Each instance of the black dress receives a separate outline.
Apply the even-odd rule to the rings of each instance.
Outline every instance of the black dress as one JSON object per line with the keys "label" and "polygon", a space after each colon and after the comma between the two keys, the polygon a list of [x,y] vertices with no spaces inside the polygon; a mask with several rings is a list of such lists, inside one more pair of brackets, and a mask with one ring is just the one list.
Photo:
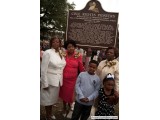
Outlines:
{"label": "black dress", "polygon": [[109,105],[107,102],[108,96],[109,96],[113,95],[114,91],[115,90],[112,91],[110,95],[106,95],[103,88],[102,87],[99,91],[99,93],[98,100],[99,98],[98,105],[98,109],[95,114],[95,116],[114,116],[114,105]]}

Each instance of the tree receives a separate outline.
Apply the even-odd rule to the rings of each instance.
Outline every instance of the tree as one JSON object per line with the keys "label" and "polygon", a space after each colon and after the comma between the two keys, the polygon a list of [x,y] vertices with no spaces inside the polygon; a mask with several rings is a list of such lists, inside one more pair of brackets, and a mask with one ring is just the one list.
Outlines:
{"label": "tree", "polygon": [[66,1],[68,0],[40,0],[40,31],[44,33],[45,32],[54,32],[58,30],[59,31],[63,31],[64,33],[66,29],[67,19],[67,11],[70,9],[74,9],[75,4],[73,3],[71,4]]}

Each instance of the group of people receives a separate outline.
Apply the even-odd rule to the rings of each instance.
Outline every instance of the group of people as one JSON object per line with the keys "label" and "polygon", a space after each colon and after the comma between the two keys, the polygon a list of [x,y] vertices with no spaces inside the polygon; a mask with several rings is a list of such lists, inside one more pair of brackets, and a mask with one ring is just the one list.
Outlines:
{"label": "group of people", "polygon": [[46,116],[46,120],[52,120],[56,118],[52,113],[52,106],[57,103],[60,97],[63,101],[63,111],[64,115],[67,115],[67,108],[71,109],[71,105],[75,100],[75,103],[71,120],[78,120],[79,118],[82,120],[87,120],[90,115],[91,109],[94,104],[96,108],[95,116],[114,116],[114,105],[118,104],[119,92],[119,63],[117,59],[118,55],[118,50],[113,47],[108,47],[106,51],[106,59],[99,62],[93,59],[89,61],[88,67],[89,68],[85,69],[82,57],[80,53],[76,51],[76,42],[73,40],[67,40],[62,48],[61,40],[56,36],[50,39],[50,49],[44,51],[41,57],[41,82],[40,101],[41,105],[45,106]]}

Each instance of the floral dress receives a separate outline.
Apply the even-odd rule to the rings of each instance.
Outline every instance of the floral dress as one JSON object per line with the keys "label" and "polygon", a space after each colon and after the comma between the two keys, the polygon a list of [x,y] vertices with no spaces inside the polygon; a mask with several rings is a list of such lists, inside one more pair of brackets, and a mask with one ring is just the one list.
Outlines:
{"label": "floral dress", "polygon": [[104,88],[102,88],[99,90],[99,94],[98,99],[99,99],[98,104],[98,109],[95,114],[97,116],[114,116],[114,105],[110,105],[107,103],[108,97],[109,96],[113,95],[114,91],[111,91],[113,92],[109,95],[106,95],[104,91]]}

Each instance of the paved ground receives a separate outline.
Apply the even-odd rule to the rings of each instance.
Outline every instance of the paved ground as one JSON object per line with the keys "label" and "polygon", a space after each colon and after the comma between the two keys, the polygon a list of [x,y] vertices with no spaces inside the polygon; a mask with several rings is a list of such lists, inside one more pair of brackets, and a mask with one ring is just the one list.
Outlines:
{"label": "paved ground", "polygon": [[[62,112],[62,102],[60,99],[59,101],[56,105],[56,107],[53,107],[53,113],[56,117],[56,120],[70,120],[72,113],[72,111],[70,111],[67,117],[68,118],[63,117]],[[40,120],[45,120],[45,110],[43,106],[40,106]],[[117,107],[115,109],[115,115],[118,116],[119,111],[118,104]],[[92,108],[91,115],[94,114],[94,108]],[[87,120],[92,120],[90,118]]]}

